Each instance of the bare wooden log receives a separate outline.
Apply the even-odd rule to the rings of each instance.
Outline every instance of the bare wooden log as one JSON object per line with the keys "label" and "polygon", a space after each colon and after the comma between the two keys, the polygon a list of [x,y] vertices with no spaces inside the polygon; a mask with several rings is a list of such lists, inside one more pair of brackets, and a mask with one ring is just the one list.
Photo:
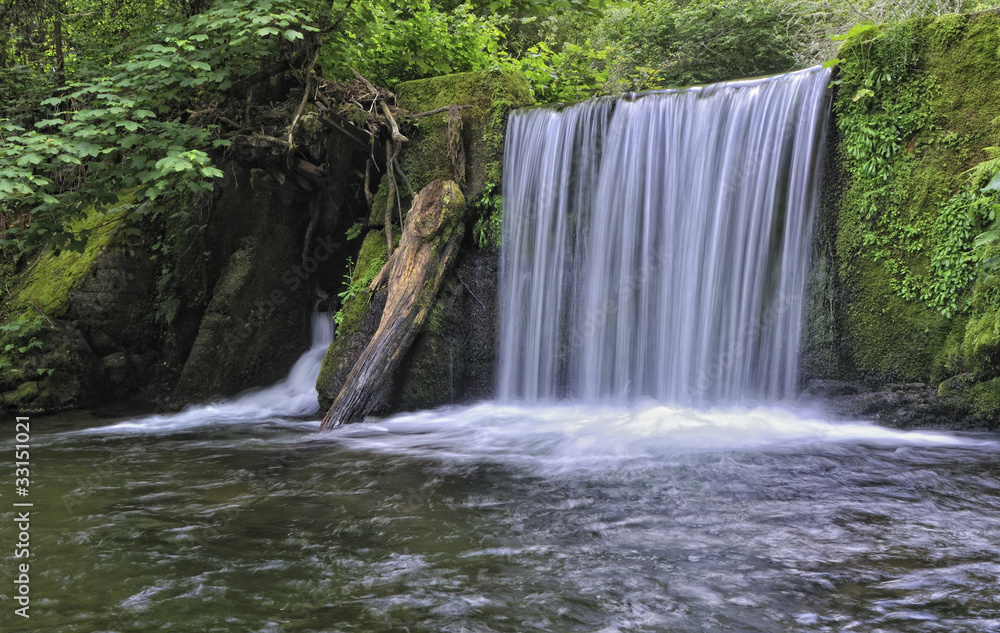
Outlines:
{"label": "bare wooden log", "polygon": [[379,326],[368,345],[354,365],[337,397],[324,418],[321,429],[326,430],[345,424],[360,422],[368,414],[402,360],[425,321],[444,277],[452,265],[464,232],[465,201],[460,188],[454,181],[438,181],[431,183],[418,194],[409,212],[399,245],[388,264],[388,295]]}
{"label": "bare wooden log", "polygon": [[367,150],[371,144],[370,133],[355,126],[342,117],[331,111],[327,111],[321,114],[320,121],[321,123],[342,133],[348,138],[358,144]]}

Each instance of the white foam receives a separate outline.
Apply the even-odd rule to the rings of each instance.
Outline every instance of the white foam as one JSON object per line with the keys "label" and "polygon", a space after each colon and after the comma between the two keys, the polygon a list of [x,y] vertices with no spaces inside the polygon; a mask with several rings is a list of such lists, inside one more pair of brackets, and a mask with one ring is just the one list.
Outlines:
{"label": "white foam", "polygon": [[786,409],[770,407],[713,409],[706,410],[651,404],[630,408],[585,406],[577,404],[534,406],[482,403],[466,407],[453,407],[397,415],[390,418],[337,429],[330,435],[318,434],[314,439],[331,439],[351,448],[450,459],[470,459],[497,458],[503,461],[542,463],[559,468],[597,468],[614,466],[628,460],[696,452],[754,450],[839,442],[877,444],[891,446],[966,446],[994,444],[943,432],[894,430],[863,422],[832,422]]}
{"label": "white foam", "polygon": [[237,423],[274,418],[309,415],[315,413],[318,407],[318,396],[315,386],[324,356],[333,338],[333,326],[328,314],[315,314],[312,323],[312,343],[310,349],[298,359],[285,379],[268,388],[249,391],[231,400],[189,407],[175,414],[152,415],[124,421],[112,425],[88,429],[84,433],[110,434],[121,433],[157,433],[178,431],[211,425]]}

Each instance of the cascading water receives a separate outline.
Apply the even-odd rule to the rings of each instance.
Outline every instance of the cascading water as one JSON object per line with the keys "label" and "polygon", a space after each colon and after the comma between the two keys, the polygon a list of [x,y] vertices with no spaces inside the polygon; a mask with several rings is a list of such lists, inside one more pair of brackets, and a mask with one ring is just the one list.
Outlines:
{"label": "cascading water", "polygon": [[501,340],[498,391],[501,399],[534,402],[566,397],[594,401],[625,401],[646,397],[683,406],[779,400],[794,393],[812,220],[819,193],[820,150],[828,109],[829,70],[815,68],[775,77],[581,103],[559,110],[539,108],[515,112],[510,117],[505,154]]}
{"label": "cascading water", "polygon": [[244,422],[267,419],[274,417],[307,415],[316,412],[318,395],[315,386],[324,356],[334,336],[332,320],[328,314],[317,312],[312,315],[311,330],[311,346],[296,362],[285,379],[267,388],[249,391],[231,400],[193,406],[175,414],[153,415],[108,426],[89,429],[85,433],[126,432],[167,432],[221,423]]}

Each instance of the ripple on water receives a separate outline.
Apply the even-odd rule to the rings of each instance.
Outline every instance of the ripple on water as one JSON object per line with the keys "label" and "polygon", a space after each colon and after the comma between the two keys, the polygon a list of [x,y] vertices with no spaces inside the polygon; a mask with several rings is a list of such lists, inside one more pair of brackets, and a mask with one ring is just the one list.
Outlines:
{"label": "ripple on water", "polygon": [[[40,434],[47,466],[33,490],[48,512],[32,536],[37,554],[39,609],[28,630],[321,631],[689,631],[997,631],[1000,618],[1000,470],[996,437],[931,433],[909,434],[862,425],[838,425],[780,410],[693,412],[660,406],[623,410],[570,407],[530,408],[482,404],[400,416],[319,435],[314,421],[262,420],[167,433],[106,428],[100,432]],[[1,525],[0,542],[15,538],[9,525]]]}

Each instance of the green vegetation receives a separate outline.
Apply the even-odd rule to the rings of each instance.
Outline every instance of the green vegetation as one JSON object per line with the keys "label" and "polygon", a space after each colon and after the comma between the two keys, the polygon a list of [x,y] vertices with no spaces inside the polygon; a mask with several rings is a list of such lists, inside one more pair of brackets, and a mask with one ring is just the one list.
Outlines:
{"label": "green vegetation", "polygon": [[[11,397],[71,401],[82,385],[52,382],[64,367],[79,365],[87,342],[62,343],[46,336],[66,318],[69,294],[115,236],[134,239],[158,259],[153,324],[165,331],[191,317],[184,306],[212,300],[207,269],[226,265],[204,234],[225,159],[247,150],[241,141],[287,167],[304,157],[328,110],[353,123],[372,144],[370,176],[382,172],[389,109],[410,141],[401,161],[400,201],[436,178],[456,178],[456,138],[464,152],[470,240],[483,249],[499,246],[503,137],[508,111],[533,102],[568,102],[621,91],[656,89],[782,72],[840,57],[836,105],[843,163],[850,177],[839,214],[836,272],[851,291],[843,325],[858,369],[873,376],[937,381],[968,372],[978,381],[965,392],[981,394],[1000,374],[1000,149],[999,15],[957,16],[994,5],[964,1],[755,0],[751,2],[692,0],[190,0],[0,0],[0,277],[5,301],[0,320],[0,371],[19,376],[0,385]],[[385,233],[369,232],[348,275],[337,320],[341,335],[357,332],[368,303],[367,285],[385,262]],[[353,213],[339,229],[349,241],[384,225],[388,188],[383,181],[367,219]],[[406,115],[461,105],[461,128],[448,110],[414,120]],[[203,202],[198,220],[181,216]],[[299,240],[298,229],[286,227],[288,244]],[[229,312],[218,308],[220,333]]]}
{"label": "green vegetation", "polygon": [[[338,336],[349,336],[360,328],[361,320],[369,305],[371,294],[368,287],[386,264],[386,239],[383,231],[372,231],[367,234],[359,252],[357,266],[350,262],[345,277],[344,290],[337,294],[341,300],[341,306],[334,316]],[[398,232],[394,241],[398,244]]]}
{"label": "green vegetation", "polygon": [[[161,213],[166,196],[209,191],[221,173],[212,160],[230,144],[225,128],[253,122],[253,112],[240,104],[277,74],[291,74],[301,85],[314,73],[334,81],[354,82],[355,70],[380,85],[392,87],[406,81],[462,72],[518,73],[528,78],[535,101],[569,101],[622,90],[641,90],[779,72],[816,62],[829,49],[827,36],[862,16],[891,20],[912,14],[981,8],[968,2],[947,7],[933,2],[908,3],[891,10],[876,3],[792,3],[785,0],[758,0],[752,3],[663,0],[606,1],[602,0],[423,0],[403,3],[386,0],[242,0],[214,3],[203,0],[132,0],[110,4],[84,0],[1,0],[4,40],[0,57],[0,247],[17,252],[44,248],[83,250],[88,232],[71,230],[89,208],[112,208],[116,192],[134,188],[137,194],[126,210],[132,220]],[[932,38],[936,44],[958,36],[959,22],[941,22]],[[915,294],[929,293],[927,285],[904,280]]]}
{"label": "green vegetation", "polygon": [[834,108],[841,136],[840,153],[850,180],[841,202],[837,248],[841,264],[840,276],[853,294],[845,319],[856,366],[875,375],[914,381],[938,380],[972,370],[980,380],[1000,375],[995,357],[1000,345],[992,265],[994,241],[988,224],[996,220],[996,191],[984,186],[1000,169],[983,149],[1000,143],[1000,104],[994,99],[1000,88],[995,69],[1000,57],[1000,15],[988,13],[967,17],[953,15],[917,19],[891,26],[858,25],[849,32],[839,55],[838,95]]}

